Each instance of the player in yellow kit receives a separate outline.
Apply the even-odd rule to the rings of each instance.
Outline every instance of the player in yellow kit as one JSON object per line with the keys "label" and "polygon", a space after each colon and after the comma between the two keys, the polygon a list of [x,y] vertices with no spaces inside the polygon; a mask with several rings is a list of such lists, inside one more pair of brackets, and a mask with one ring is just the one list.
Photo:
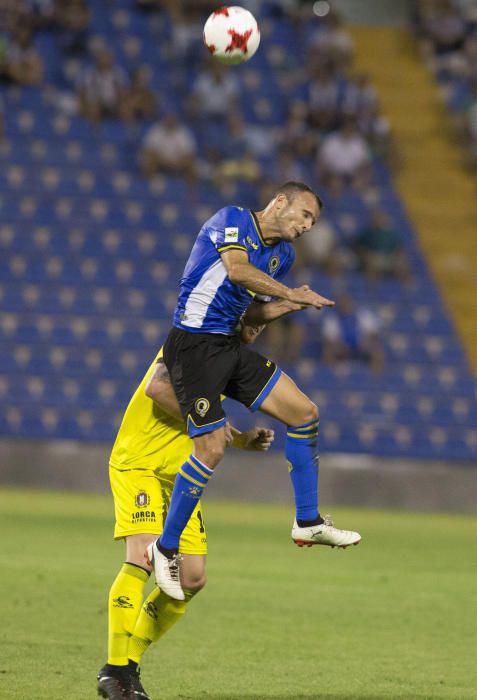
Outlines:
{"label": "player in yellow kit", "polygon": [[[161,637],[182,617],[191,598],[204,587],[207,540],[201,504],[197,505],[181,537],[180,550],[182,557],[180,570],[181,584],[186,596],[184,601],[174,600],[155,587],[144,601],[144,589],[152,568],[144,558],[145,549],[162,531],[176,474],[191,451],[191,440],[188,436],[160,350],[134,394],[125,412],[110,458],[110,481],[114,499],[116,522],[114,532],[115,539],[126,539],[126,559],[110,589],[108,605],[108,662],[98,673],[98,693],[111,700],[148,698],[139,679],[138,664],[147,648]],[[257,427],[243,434],[229,426],[228,439],[230,445],[244,449],[267,450],[275,437],[272,430]],[[269,304],[271,320],[300,307],[278,300]],[[243,325],[241,335],[243,342],[252,342],[262,329]]]}

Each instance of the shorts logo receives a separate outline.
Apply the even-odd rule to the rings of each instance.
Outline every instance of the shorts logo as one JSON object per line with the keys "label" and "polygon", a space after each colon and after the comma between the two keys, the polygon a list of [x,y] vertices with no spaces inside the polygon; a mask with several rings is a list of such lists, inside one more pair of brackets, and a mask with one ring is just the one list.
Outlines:
{"label": "shorts logo", "polygon": [[272,273],[276,271],[280,263],[280,260],[278,256],[273,256],[270,260],[268,266],[269,272]]}
{"label": "shorts logo", "polygon": [[150,496],[144,491],[139,491],[135,498],[135,503],[136,507],[140,508],[148,506],[150,502]]}
{"label": "shorts logo", "polygon": [[195,405],[195,410],[197,414],[201,417],[204,417],[210,407],[210,405],[209,401],[205,398],[200,398],[196,400]]}
{"label": "shorts logo", "polygon": [[233,243],[238,241],[239,231],[238,227],[225,227],[225,231],[224,242],[227,243]]}

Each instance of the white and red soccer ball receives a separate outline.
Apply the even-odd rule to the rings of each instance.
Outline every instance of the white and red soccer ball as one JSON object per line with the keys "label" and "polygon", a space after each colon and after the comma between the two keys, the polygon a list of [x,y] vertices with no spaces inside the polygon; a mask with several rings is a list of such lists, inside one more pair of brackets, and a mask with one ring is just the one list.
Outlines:
{"label": "white and red soccer ball", "polygon": [[239,6],[220,7],[210,15],[204,26],[204,43],[214,58],[225,64],[238,64],[248,60],[254,55],[258,48],[260,41],[260,32],[257,22],[251,12]]}

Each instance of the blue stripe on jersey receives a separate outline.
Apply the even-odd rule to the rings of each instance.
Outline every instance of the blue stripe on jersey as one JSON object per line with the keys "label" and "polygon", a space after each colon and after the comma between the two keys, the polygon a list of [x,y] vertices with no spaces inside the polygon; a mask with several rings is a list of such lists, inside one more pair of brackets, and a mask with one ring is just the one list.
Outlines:
{"label": "blue stripe on jersey", "polygon": [[229,335],[234,333],[240,318],[251,302],[252,298],[246,289],[230,282],[219,252],[230,249],[242,249],[247,252],[250,263],[278,280],[287,273],[294,260],[294,251],[292,245],[282,240],[273,246],[265,244],[249,210],[238,207],[227,207],[220,210],[205,223],[199,233],[186,264],[181,281],[180,293],[173,320],[174,325],[187,331],[225,334]]}

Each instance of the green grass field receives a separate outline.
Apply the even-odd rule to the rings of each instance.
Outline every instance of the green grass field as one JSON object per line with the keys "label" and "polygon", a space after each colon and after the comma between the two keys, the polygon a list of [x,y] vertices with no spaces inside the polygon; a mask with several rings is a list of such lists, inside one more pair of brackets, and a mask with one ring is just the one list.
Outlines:
{"label": "green grass field", "polygon": [[[230,700],[259,699],[477,698],[477,517],[334,509],[336,523],[362,531],[362,544],[344,551],[321,548],[299,549],[290,543],[291,508],[281,506],[210,502],[205,505],[209,541],[208,586],[192,603],[184,620],[143,658],[143,681],[153,700],[188,699]],[[1,549],[0,606],[0,698],[11,700],[82,700],[95,697],[95,674],[105,660],[108,588],[122,560],[123,544],[111,542],[112,502],[107,496],[4,490],[0,494]]]}

